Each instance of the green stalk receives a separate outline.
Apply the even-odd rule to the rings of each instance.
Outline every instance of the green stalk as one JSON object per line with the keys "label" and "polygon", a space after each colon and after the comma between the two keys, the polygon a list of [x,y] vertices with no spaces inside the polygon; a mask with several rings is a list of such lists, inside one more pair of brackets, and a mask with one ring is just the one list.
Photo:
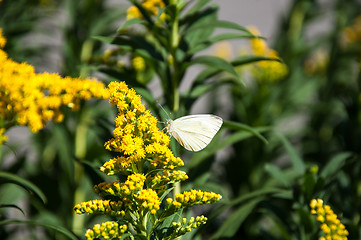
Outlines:
{"label": "green stalk", "polygon": [[170,4],[175,6],[176,8],[176,13],[173,15],[175,16],[172,23],[172,28],[170,40],[171,44],[171,51],[170,53],[172,57],[172,61],[171,64],[173,68],[172,76],[173,98],[173,104],[172,108],[173,112],[177,112],[179,109],[179,99],[180,97],[178,88],[179,83],[178,76],[179,72],[178,65],[176,61],[176,52],[179,45],[179,10],[177,6],[177,0],[170,0]]}
{"label": "green stalk", "polygon": [[[179,19],[180,11],[177,5],[178,0],[171,0],[169,4],[176,6],[176,12],[174,15],[175,17],[172,24],[171,43],[171,51],[173,70],[172,76],[173,98],[173,104],[172,108],[173,112],[177,112],[179,109],[180,94],[178,89],[179,81],[178,76],[179,78],[179,72],[177,60],[176,55],[177,49],[179,45]],[[177,182],[173,184],[174,188],[174,199],[176,195],[176,194],[181,193],[181,186],[180,182]],[[175,239],[179,239],[181,238],[177,238]]]}
{"label": "green stalk", "polygon": [[[81,62],[82,64],[87,63],[90,61],[93,51],[94,41],[92,40],[87,40],[83,43],[82,47],[81,56]],[[90,73],[88,68],[84,67],[82,67],[80,71],[80,77],[82,78],[88,78]]]}
{"label": "green stalk", "polygon": [[[89,129],[89,121],[84,112],[82,110],[79,124],[77,127],[75,135],[75,155],[76,159],[80,160],[84,159],[86,155],[87,141],[86,142],[88,127]],[[86,196],[85,195],[85,191],[81,188],[80,184],[82,179],[84,175],[84,169],[82,165],[78,162],[74,162],[75,166],[74,167],[75,172],[74,177],[75,192],[74,197],[74,206],[79,203],[84,201]],[[73,224],[72,228],[75,234],[83,234],[84,222],[85,218],[83,215],[79,215],[73,212],[73,220],[72,224]]]}

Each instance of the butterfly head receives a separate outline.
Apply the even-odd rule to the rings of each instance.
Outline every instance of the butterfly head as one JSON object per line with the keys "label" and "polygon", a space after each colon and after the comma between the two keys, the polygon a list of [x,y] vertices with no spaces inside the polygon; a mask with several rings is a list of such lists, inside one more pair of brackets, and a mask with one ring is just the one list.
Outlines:
{"label": "butterfly head", "polygon": [[173,120],[169,119],[167,119],[166,126],[165,127],[167,131],[167,134],[168,132],[171,136],[173,131],[172,125],[173,123]]}

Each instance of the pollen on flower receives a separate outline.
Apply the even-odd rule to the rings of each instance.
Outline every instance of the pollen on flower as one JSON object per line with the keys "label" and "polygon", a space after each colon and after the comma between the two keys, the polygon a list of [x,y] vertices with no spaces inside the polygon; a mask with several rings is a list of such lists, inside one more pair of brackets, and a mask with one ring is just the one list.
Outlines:
{"label": "pollen on flower", "polygon": [[333,211],[329,205],[324,205],[322,199],[312,199],[310,203],[311,210],[311,214],[316,215],[316,217],[317,221],[321,222],[320,229],[324,232],[325,236],[320,238],[327,239],[335,239],[346,240],[348,235],[348,232],[345,227],[337,217],[337,216]]}

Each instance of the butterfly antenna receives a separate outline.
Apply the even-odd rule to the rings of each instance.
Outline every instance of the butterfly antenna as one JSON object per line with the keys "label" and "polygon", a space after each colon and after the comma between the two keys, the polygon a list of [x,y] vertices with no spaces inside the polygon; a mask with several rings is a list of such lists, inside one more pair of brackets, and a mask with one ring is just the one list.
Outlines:
{"label": "butterfly antenna", "polygon": [[157,99],[156,101],[157,103],[160,107],[166,114],[169,120],[170,119],[171,119],[169,114],[168,113],[158,101]]}

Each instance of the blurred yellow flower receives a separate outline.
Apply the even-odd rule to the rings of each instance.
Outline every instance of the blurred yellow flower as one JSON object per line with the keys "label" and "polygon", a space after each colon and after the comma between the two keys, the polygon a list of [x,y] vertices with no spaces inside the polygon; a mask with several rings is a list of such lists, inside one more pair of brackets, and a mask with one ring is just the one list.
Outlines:
{"label": "blurred yellow flower", "polygon": [[136,71],[141,72],[145,70],[146,66],[145,60],[141,57],[139,56],[132,58],[132,64],[133,66]]}
{"label": "blurred yellow flower", "polygon": [[361,44],[361,14],[354,19],[354,23],[350,26],[344,28],[341,37],[341,44],[346,47],[348,47],[353,44]]}
{"label": "blurred yellow flower", "polygon": [[317,221],[321,222],[321,226],[320,227],[323,232],[324,232],[325,236],[318,238],[321,240],[332,239],[343,240],[347,240],[348,232],[345,227],[340,221],[329,205],[324,205],[322,199],[312,199],[310,203],[311,210],[311,214],[316,215],[316,217]]}
{"label": "blurred yellow flower", "polygon": [[2,29],[0,27],[0,48],[3,48],[5,46],[6,42],[6,40],[2,33]]}
{"label": "blurred yellow flower", "polygon": [[[103,83],[99,82],[94,79],[90,80],[84,79],[67,77],[63,78],[57,74],[45,73],[36,73],[33,67],[26,63],[18,63],[8,58],[7,54],[0,48],[0,116],[6,123],[10,123],[14,122],[21,125],[25,125],[29,127],[31,131],[37,132],[43,128],[48,121],[61,122],[64,116],[60,109],[61,106],[67,106],[74,111],[79,109],[81,100],[87,100],[91,98],[96,98],[103,99],[108,98],[108,93]],[[3,37],[0,34],[0,42]]]}
{"label": "blurred yellow flower", "polygon": [[[141,2],[141,6],[155,16],[157,16],[159,11],[159,8],[165,8],[165,5],[163,1],[161,0],[142,0]],[[127,11],[127,20],[134,18],[144,19],[143,18],[143,16],[139,9],[135,6],[131,6]],[[164,14],[166,13],[162,13],[160,17],[160,20],[164,20],[166,15]]]}
{"label": "blurred yellow flower", "polygon": [[232,53],[233,51],[232,46],[229,42],[225,41],[221,41],[214,45],[213,51],[213,55],[214,55],[223,59],[228,60],[232,58]]}
{"label": "blurred yellow flower", "polygon": [[312,53],[312,55],[305,61],[304,65],[305,73],[309,76],[316,75],[314,74],[320,73],[322,74],[326,72],[329,61],[329,53],[325,48],[321,48]]}
{"label": "blurred yellow flower", "polygon": [[[257,63],[253,64],[252,73],[256,80],[260,82],[276,82],[280,80],[285,77],[288,73],[288,67],[284,63],[277,61],[258,61]],[[275,50],[269,48],[265,40],[260,38],[252,38],[250,41],[251,44],[252,54],[271,58],[272,59],[281,60],[278,54]],[[251,33],[256,36],[260,36],[259,30],[255,27],[252,26],[248,28]]]}
{"label": "blurred yellow flower", "polygon": [[6,130],[5,128],[0,128],[0,145],[1,145],[5,142],[6,142],[8,138],[4,134]]}

